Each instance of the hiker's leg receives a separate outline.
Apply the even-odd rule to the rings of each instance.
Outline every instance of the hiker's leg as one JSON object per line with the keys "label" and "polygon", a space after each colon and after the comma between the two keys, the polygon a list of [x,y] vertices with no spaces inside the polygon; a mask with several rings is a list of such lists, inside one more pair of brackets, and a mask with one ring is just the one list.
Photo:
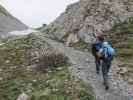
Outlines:
{"label": "hiker's leg", "polygon": [[104,60],[102,62],[102,70],[104,83],[106,89],[108,89],[109,85],[108,87],[108,70],[107,66],[108,68],[107,62],[108,61]]}
{"label": "hiker's leg", "polygon": [[102,63],[102,68],[103,78],[105,82],[107,78],[107,64],[105,60],[103,60]]}
{"label": "hiker's leg", "polygon": [[111,67],[111,61],[108,61],[107,68],[107,74],[108,74]]}
{"label": "hiker's leg", "polygon": [[101,72],[100,71],[100,60],[96,58],[95,60],[96,68],[97,73]]}
{"label": "hiker's leg", "polygon": [[109,58],[111,59],[108,59],[107,64],[107,73],[109,73],[109,69],[110,70],[113,58]]}

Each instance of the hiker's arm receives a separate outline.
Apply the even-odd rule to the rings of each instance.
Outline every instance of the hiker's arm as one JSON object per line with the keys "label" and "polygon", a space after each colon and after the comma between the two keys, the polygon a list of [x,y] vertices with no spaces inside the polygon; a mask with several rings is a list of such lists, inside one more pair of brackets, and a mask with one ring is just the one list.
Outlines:
{"label": "hiker's arm", "polygon": [[103,49],[102,48],[97,52],[97,55],[100,59],[103,55],[102,56],[103,53]]}
{"label": "hiker's arm", "polygon": [[91,51],[93,56],[96,56],[96,51],[95,44],[92,44],[91,47]]}
{"label": "hiker's arm", "polygon": [[99,53],[102,53],[103,52],[103,48],[102,47],[99,51]]}

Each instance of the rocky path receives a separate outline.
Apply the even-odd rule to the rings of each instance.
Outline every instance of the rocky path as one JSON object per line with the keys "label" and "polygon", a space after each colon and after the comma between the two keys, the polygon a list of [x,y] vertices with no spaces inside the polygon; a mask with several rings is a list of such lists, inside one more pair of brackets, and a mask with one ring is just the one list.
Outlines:
{"label": "rocky path", "polygon": [[95,91],[97,100],[133,100],[133,88],[130,88],[133,86],[130,86],[120,78],[120,77],[117,73],[117,71],[120,69],[116,66],[113,66],[110,72],[110,89],[107,91],[104,90],[103,82],[102,78],[102,74],[98,75],[96,74],[95,69],[94,59],[91,55],[91,54],[84,52],[76,50],[73,48],[67,47],[62,44],[48,38],[40,36],[42,38],[43,38],[56,49],[58,50],[67,56],[70,60],[72,64],[71,71],[72,71],[74,75],[76,75],[81,79],[88,84],[92,85],[93,89],[94,87],[94,93]]}

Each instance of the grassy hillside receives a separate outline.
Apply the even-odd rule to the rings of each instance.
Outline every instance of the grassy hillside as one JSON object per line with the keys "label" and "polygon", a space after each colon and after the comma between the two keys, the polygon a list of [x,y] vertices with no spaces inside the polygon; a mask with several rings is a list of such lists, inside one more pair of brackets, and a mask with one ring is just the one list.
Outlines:
{"label": "grassy hillside", "polygon": [[[32,53],[34,48],[37,53],[36,49],[41,50],[41,48],[43,47],[39,46],[45,44],[45,41],[41,41],[41,39],[38,39],[32,36],[27,36],[21,38],[8,40],[3,42],[0,46],[0,54],[1,52],[0,59],[0,99],[3,100],[16,100],[19,95],[24,92],[25,93],[29,96],[29,100],[95,100],[93,91],[91,87],[87,87],[83,84],[81,80],[78,79],[70,74],[67,68],[69,65],[65,62],[63,55],[60,54],[55,56],[51,55],[46,56],[44,55],[39,59],[33,60],[31,56],[30,55],[32,50]],[[37,61],[36,63],[33,61]]]}
{"label": "grassy hillside", "polygon": [[[117,52],[117,58],[118,64],[121,69],[122,73],[120,71],[121,75],[125,78],[124,79],[128,81],[132,79],[130,78],[133,78],[133,74],[132,76],[133,70],[133,61],[132,63],[133,59],[133,23],[126,23],[126,22],[115,26],[114,27],[107,35],[106,37],[108,42],[109,40],[111,44],[112,42],[112,45],[116,48]],[[130,83],[133,84],[132,80]]]}

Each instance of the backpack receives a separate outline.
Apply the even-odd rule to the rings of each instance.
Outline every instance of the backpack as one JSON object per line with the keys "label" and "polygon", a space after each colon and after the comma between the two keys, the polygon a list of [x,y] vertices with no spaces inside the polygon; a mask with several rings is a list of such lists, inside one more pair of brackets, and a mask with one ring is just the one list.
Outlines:
{"label": "backpack", "polygon": [[116,55],[116,51],[115,50],[108,42],[104,42],[103,45],[103,54],[105,58],[112,58]]}

